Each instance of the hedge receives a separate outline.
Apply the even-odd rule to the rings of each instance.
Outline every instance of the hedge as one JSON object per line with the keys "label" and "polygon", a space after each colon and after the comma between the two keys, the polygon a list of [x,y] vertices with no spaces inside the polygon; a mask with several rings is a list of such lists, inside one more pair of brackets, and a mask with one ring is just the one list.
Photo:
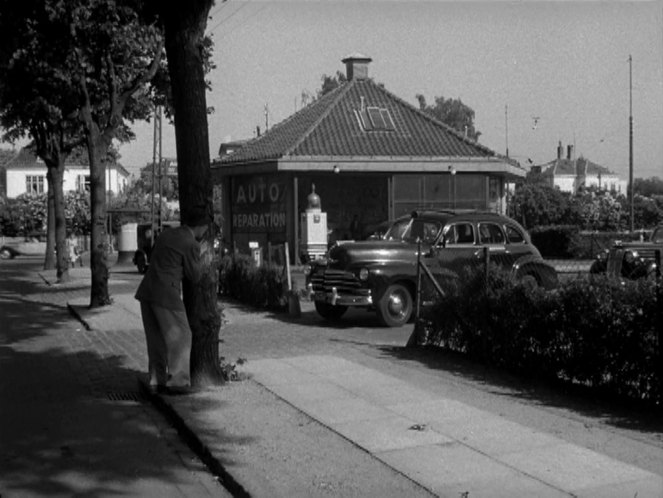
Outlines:
{"label": "hedge", "polygon": [[603,277],[565,282],[553,293],[538,289],[531,290],[515,281],[506,273],[491,270],[487,287],[483,272],[468,272],[463,286],[451,291],[425,314],[426,343],[461,352],[473,359],[532,377],[560,380],[613,394],[660,404],[663,400],[662,357],[659,334],[663,334],[661,287],[650,281],[621,282]]}
{"label": "hedge", "polygon": [[544,258],[579,259],[593,259],[601,250],[609,248],[616,240],[627,241],[639,240],[642,236],[645,240],[650,236],[650,232],[605,232],[591,232],[581,231],[576,225],[552,225],[533,228],[529,231],[532,242],[538,249]]}
{"label": "hedge", "polygon": [[219,279],[219,293],[230,297],[248,305],[263,309],[282,310],[287,308],[286,279],[282,267],[267,264],[257,267],[254,259],[247,255],[235,254],[236,255],[223,257],[221,261]]}

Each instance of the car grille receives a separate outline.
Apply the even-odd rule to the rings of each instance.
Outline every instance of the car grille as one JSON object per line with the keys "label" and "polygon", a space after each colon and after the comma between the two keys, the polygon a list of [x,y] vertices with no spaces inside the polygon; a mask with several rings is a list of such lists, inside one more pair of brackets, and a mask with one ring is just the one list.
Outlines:
{"label": "car grille", "polygon": [[353,273],[340,270],[326,268],[315,271],[311,276],[311,283],[314,292],[331,292],[334,286],[339,293],[356,293],[361,287],[361,283]]}
{"label": "car grille", "polygon": [[640,258],[647,260],[655,260],[657,250],[654,248],[638,248],[636,250]]}

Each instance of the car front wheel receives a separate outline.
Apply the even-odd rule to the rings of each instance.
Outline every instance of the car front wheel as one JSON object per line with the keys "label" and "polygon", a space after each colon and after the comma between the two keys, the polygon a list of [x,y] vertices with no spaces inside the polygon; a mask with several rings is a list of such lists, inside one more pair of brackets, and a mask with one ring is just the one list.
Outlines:
{"label": "car front wheel", "polygon": [[377,314],[380,321],[384,326],[393,327],[398,327],[407,323],[412,315],[413,309],[413,300],[409,290],[403,284],[392,284],[386,290],[382,297],[377,304]]}

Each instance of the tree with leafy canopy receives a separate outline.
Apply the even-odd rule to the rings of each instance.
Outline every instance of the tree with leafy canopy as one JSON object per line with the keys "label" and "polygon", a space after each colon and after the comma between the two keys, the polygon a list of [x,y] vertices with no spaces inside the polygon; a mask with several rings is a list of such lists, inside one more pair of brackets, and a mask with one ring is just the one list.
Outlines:
{"label": "tree with leafy canopy", "polygon": [[[50,25],[50,15],[43,2],[32,0],[17,2],[3,0],[0,9],[0,121],[5,130],[4,139],[13,142],[28,135],[33,139],[29,147],[47,166],[48,198],[48,234],[44,265],[45,270],[55,268],[58,282],[69,281],[65,234],[64,196],[62,187],[65,164],[68,155],[81,141],[81,125],[74,115],[75,106],[71,88],[63,79],[59,68],[64,64],[66,55],[57,39],[62,33],[63,26]],[[43,29],[47,24],[50,28],[46,34]]]}
{"label": "tree with leafy canopy", "polygon": [[[143,2],[136,0],[70,0],[66,2],[55,0],[26,0],[18,3],[4,0],[0,24],[9,26],[23,43],[2,48],[2,59],[15,68],[26,67],[31,69],[23,78],[23,85],[34,90],[21,101],[4,101],[3,109],[9,108],[20,117],[17,121],[23,133],[28,131],[37,145],[37,153],[41,155],[70,147],[69,138],[86,145],[89,157],[92,219],[91,236],[91,282],[90,307],[109,305],[108,280],[106,214],[105,158],[113,139],[127,139],[132,136],[125,121],[149,118],[152,107],[147,85],[160,67],[163,49],[161,31],[145,11]],[[28,96],[33,99],[35,109],[44,111],[35,120],[33,109],[19,105],[29,101]],[[41,151],[39,139],[42,134],[47,148]],[[62,183],[61,177],[54,177],[55,185]],[[61,207],[56,205],[55,212],[59,214]]]}
{"label": "tree with leafy canopy", "polygon": [[317,96],[318,98],[332,91],[343,84],[347,82],[347,78],[345,74],[340,71],[337,71],[335,76],[330,76],[323,74],[321,78],[322,83],[321,87],[317,92]]}
{"label": "tree with leafy canopy", "polygon": [[424,112],[430,115],[471,139],[477,141],[482,133],[475,129],[474,122],[475,112],[470,107],[466,105],[460,99],[445,99],[443,96],[435,97],[435,106],[427,105],[425,97],[421,94],[417,94],[416,98],[419,104],[419,109]]}
{"label": "tree with leafy canopy", "polygon": [[196,284],[185,281],[183,287],[183,297],[192,333],[191,375],[193,385],[213,384],[223,380],[223,372],[219,359],[219,332],[221,324],[220,314],[217,304],[218,273],[213,248],[215,233],[207,115],[208,111],[205,92],[208,85],[205,78],[210,59],[211,41],[205,35],[206,23],[213,0],[193,0],[183,3],[173,0],[150,0],[164,24],[165,42],[171,86],[177,152],[180,210],[182,222],[207,223],[209,227],[203,243],[203,278]]}

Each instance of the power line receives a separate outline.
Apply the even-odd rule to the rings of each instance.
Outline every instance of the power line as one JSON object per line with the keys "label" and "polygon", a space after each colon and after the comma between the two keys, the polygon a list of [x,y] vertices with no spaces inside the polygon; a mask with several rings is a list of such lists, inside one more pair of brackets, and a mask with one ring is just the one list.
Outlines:
{"label": "power line", "polygon": [[223,33],[218,39],[222,39],[230,34],[239,28],[244,26],[248,21],[254,18],[265,9],[270,5],[266,4],[246,18],[245,17],[244,21],[236,25],[231,29]]}
{"label": "power line", "polygon": [[214,27],[209,30],[209,32],[213,32],[223,24],[229,20],[233,17],[239,12],[246,7],[249,3],[250,2],[245,2],[238,8],[228,16],[219,21]]}

